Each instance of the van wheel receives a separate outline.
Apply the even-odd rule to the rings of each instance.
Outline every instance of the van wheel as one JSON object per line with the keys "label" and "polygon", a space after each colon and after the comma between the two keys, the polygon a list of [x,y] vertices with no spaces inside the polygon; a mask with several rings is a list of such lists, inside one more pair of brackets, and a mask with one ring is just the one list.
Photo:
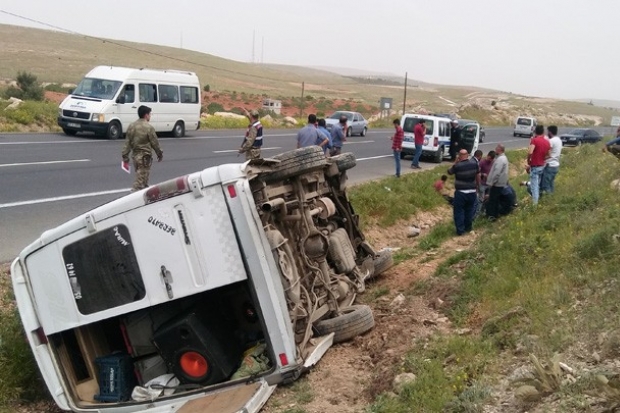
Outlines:
{"label": "van wheel", "polygon": [[334,338],[334,343],[338,343],[349,340],[372,329],[375,323],[372,311],[370,307],[366,305],[353,305],[341,310],[341,315],[336,317],[324,320],[318,321],[314,326],[319,335],[326,335],[331,333],[335,333]]}
{"label": "van wheel", "polygon": [[406,154],[402,151],[400,153],[400,159],[403,160],[406,158]]}
{"label": "van wheel", "polygon": [[122,128],[119,122],[117,121],[111,121],[109,125],[106,134],[107,139],[112,140],[116,140],[121,136],[122,132]]}
{"label": "van wheel", "polygon": [[356,159],[353,153],[342,153],[331,158],[331,162],[335,161],[337,165],[340,172],[350,169],[356,166]]}
{"label": "van wheel", "polygon": [[274,182],[322,169],[327,163],[325,155],[321,147],[315,146],[309,146],[274,156],[274,159],[280,160],[280,163],[276,166],[274,171],[265,175],[264,180],[267,182]]}
{"label": "van wheel", "polygon": [[361,133],[362,138],[363,137],[366,136],[367,132],[367,128],[365,126]]}
{"label": "van wheel", "polygon": [[64,128],[63,127],[63,131],[66,135],[71,136],[75,136],[77,133],[77,131],[75,130]]}
{"label": "van wheel", "polygon": [[381,251],[377,257],[373,259],[374,270],[372,274],[371,279],[381,274],[394,265],[392,254],[390,251]]}
{"label": "van wheel", "polygon": [[434,163],[441,163],[443,159],[444,151],[444,147],[442,146],[441,145],[435,155],[433,159]]}
{"label": "van wheel", "polygon": [[183,122],[182,121],[178,121],[174,126],[172,132],[173,136],[177,138],[186,136],[185,135],[185,127]]}

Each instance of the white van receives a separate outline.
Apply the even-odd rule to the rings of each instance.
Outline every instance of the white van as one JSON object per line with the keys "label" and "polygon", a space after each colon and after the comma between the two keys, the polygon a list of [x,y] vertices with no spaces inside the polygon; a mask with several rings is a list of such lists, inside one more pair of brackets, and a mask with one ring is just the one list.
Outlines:
{"label": "white van", "polygon": [[[313,146],[242,164],[221,165],[155,185],[105,204],[45,233],[23,251],[12,264],[11,275],[19,313],[35,357],[49,391],[60,408],[77,412],[226,413],[257,413],[278,383],[293,381],[320,359],[332,344],[347,340],[374,328],[374,318],[369,306],[354,304],[357,294],[364,291],[366,280],[388,269],[393,263],[390,252],[376,252],[365,240],[345,191],[347,169],[355,166],[355,158],[349,153],[326,159],[320,147]],[[172,375],[181,383],[159,393],[157,388],[146,389],[146,384],[155,378],[168,382]]]}
{"label": "white van", "polygon": [[[435,163],[441,163],[444,157],[449,156],[451,130],[451,119],[444,117],[440,117],[428,115],[412,114],[404,114],[401,119],[401,125],[404,131],[404,137],[401,154],[401,159],[408,155],[414,156],[415,152],[414,135],[413,131],[415,126],[423,119],[425,120],[426,132],[422,154],[423,157],[431,157]],[[480,124],[473,122],[461,126],[461,148],[466,148],[471,155],[477,149],[480,141]]]}
{"label": "white van", "polygon": [[123,136],[131,123],[138,119],[137,110],[140,105],[149,106],[152,110],[150,122],[157,132],[170,132],[176,137],[184,136],[186,130],[197,130],[200,125],[201,93],[199,80],[195,73],[186,71],[141,69],[107,66],[98,66],[91,70],[72,92],[60,103],[57,123],[67,135],[75,135],[79,132],[92,132],[113,140]]}
{"label": "white van", "polygon": [[521,117],[521,116],[516,119],[513,133],[513,137],[522,136],[533,137],[535,128],[537,124],[536,118],[530,117]]}

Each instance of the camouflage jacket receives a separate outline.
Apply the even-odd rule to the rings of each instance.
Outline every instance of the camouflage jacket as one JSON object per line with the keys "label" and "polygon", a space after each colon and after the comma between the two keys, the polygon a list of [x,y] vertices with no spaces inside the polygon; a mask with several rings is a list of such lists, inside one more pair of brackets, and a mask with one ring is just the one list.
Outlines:
{"label": "camouflage jacket", "polygon": [[145,120],[143,119],[139,119],[131,124],[128,129],[126,135],[126,139],[124,147],[122,151],[122,157],[126,162],[129,158],[129,154],[131,153],[133,158],[140,158],[145,155],[152,155],[152,151],[154,150],[158,158],[162,156],[163,153],[160,147],[154,127]]}

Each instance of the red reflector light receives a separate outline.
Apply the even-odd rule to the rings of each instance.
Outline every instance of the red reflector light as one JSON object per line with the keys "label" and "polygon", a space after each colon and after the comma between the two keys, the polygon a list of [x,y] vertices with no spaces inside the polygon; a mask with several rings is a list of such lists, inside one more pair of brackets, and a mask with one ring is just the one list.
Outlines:
{"label": "red reflector light", "polygon": [[191,191],[187,182],[188,176],[184,176],[178,178],[172,179],[148,188],[144,196],[146,204],[157,202],[169,198],[189,192]]}
{"label": "red reflector light", "polygon": [[433,143],[435,147],[438,146],[439,141],[438,137],[434,137],[434,143]]}
{"label": "red reflector light", "polygon": [[237,196],[235,186],[233,185],[228,185],[227,188],[229,195],[231,198],[235,198]]}
{"label": "red reflector light", "polygon": [[185,352],[181,357],[179,361],[181,368],[185,374],[191,377],[198,378],[204,377],[208,372],[208,364],[206,359],[199,353],[189,351],[191,352]]}
{"label": "red reflector light", "polygon": [[280,362],[282,366],[285,366],[289,364],[288,361],[287,357],[285,353],[280,353],[279,356]]}

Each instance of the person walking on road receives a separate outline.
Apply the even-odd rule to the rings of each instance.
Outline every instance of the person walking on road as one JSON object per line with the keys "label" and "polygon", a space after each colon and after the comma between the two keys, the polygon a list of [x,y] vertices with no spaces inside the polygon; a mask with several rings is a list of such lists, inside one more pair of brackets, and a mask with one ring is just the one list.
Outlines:
{"label": "person walking on road", "polygon": [[549,140],[546,139],[544,135],[544,125],[537,125],[535,129],[535,136],[531,139],[529,147],[527,160],[530,168],[530,186],[533,204],[533,205],[537,205],[539,200],[542,175],[545,167],[545,160],[549,151],[551,146]]}
{"label": "person walking on road", "polygon": [[422,149],[424,144],[424,139],[426,131],[425,119],[420,119],[419,123],[416,124],[414,128],[414,137],[415,153],[412,161],[411,168],[416,169],[421,169],[419,162],[422,153]]}
{"label": "person walking on road", "polygon": [[395,164],[396,171],[395,175],[398,179],[401,174],[401,157],[402,145],[404,137],[404,132],[400,124],[400,119],[394,119],[393,123],[395,130],[395,134],[391,137],[392,143],[392,147]]}
{"label": "person walking on road", "polygon": [[315,114],[310,114],[308,117],[308,124],[299,131],[297,135],[297,148],[301,148],[316,145],[321,147],[321,149],[328,144],[329,141],[327,137],[320,133],[317,128],[317,119]]}
{"label": "person walking on road", "polygon": [[545,167],[543,172],[541,189],[544,194],[552,194],[554,191],[554,182],[560,166],[560,158],[562,150],[562,140],[557,136],[558,132],[557,126],[552,125],[547,128],[547,134],[550,145],[549,155],[545,160]]}
{"label": "person walking on road", "polygon": [[453,202],[453,217],[457,235],[459,236],[471,231],[476,210],[477,192],[480,180],[479,168],[478,163],[470,160],[468,150],[460,149],[458,158],[448,171],[448,175],[455,175],[455,192]]}
{"label": "person walking on road", "polygon": [[153,159],[152,152],[156,152],[158,162],[161,162],[163,158],[163,152],[160,147],[154,127],[149,124],[151,116],[151,108],[143,105],[138,108],[138,113],[139,119],[131,124],[127,131],[125,144],[122,151],[122,158],[123,162],[128,164],[130,153],[133,160],[136,175],[134,183],[132,188],[132,192],[148,187],[148,182]]}
{"label": "person walking on road", "polygon": [[261,157],[261,148],[263,144],[263,128],[259,118],[259,112],[253,109],[249,114],[251,124],[248,129],[246,136],[239,150],[239,153],[245,153],[245,160],[257,159]]}
{"label": "person walking on road", "polygon": [[494,220],[498,218],[500,214],[500,205],[502,200],[504,188],[508,185],[509,173],[509,165],[507,157],[505,155],[505,147],[499,143],[495,149],[496,156],[492,164],[486,183],[489,188],[489,196],[486,205],[486,212],[489,219]]}
{"label": "person walking on road", "polygon": [[347,123],[347,119],[346,116],[341,116],[338,124],[333,125],[331,129],[331,139],[332,143],[331,156],[335,156],[340,154],[342,149],[343,143],[346,139],[345,135],[345,131]]}

